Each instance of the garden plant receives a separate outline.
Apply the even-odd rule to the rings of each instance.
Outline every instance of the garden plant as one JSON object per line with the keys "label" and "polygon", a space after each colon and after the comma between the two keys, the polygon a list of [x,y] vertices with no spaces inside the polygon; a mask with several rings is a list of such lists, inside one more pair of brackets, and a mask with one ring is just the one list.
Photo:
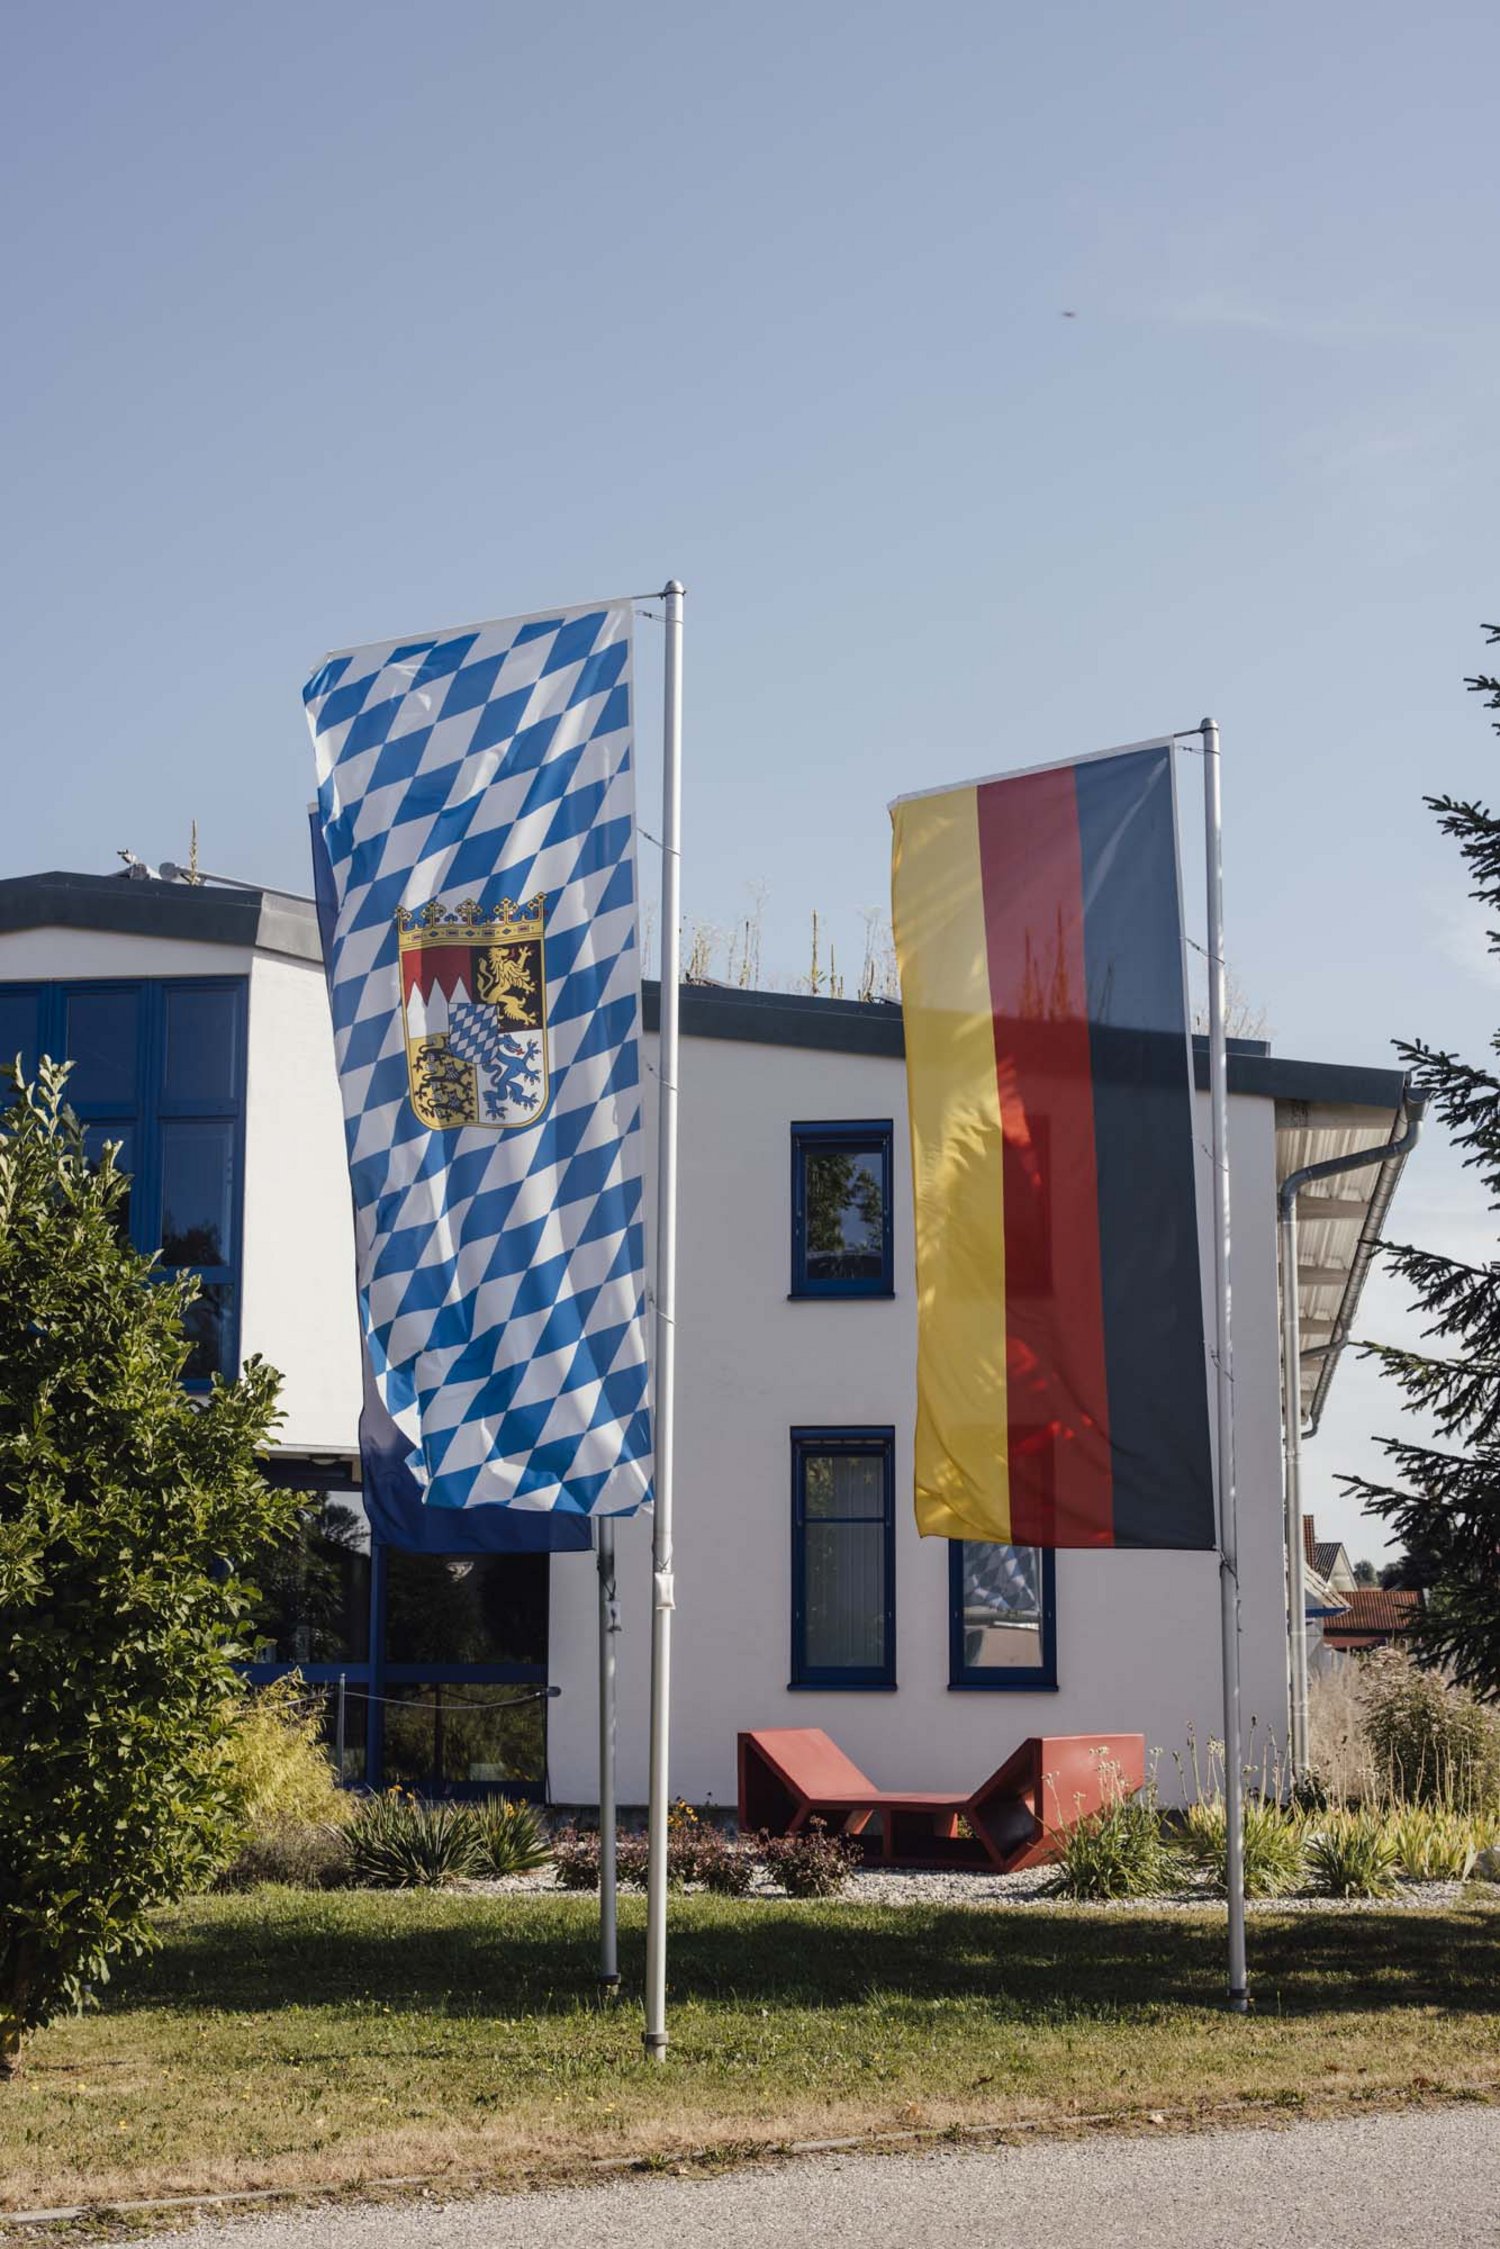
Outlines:
{"label": "garden plant", "polygon": [[116,1962],[154,1942],[154,1910],[207,1881],[232,1848],[242,1820],[228,1747],[241,1697],[232,1667],[250,1594],[239,1575],[285,1531],[296,1499],[267,1490],[256,1467],[276,1415],[277,1375],[259,1360],[195,1398],[184,1392],[185,1322],[199,1286],[192,1276],[166,1277],[130,1246],[122,1223],[127,1187],[109,1147],[96,1165],[65,1099],[67,1070],[44,1060],[33,1084],[8,1071],[8,1105],[0,1115],[0,1677],[0,2077],[16,2072],[25,2035],[105,1981]]}

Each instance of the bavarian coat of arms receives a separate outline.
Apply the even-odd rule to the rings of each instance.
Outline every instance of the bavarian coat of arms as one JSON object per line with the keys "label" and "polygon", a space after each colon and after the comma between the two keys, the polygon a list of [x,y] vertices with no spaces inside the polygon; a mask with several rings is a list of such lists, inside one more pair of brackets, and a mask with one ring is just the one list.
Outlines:
{"label": "bavarian coat of arms", "polygon": [[539,895],[521,906],[506,898],[491,910],[470,899],[451,909],[434,900],[414,912],[397,912],[402,998],[410,1096],[416,1115],[431,1129],[477,1128],[503,1132],[530,1126],[543,1114],[550,1093],[543,927],[545,899]]}

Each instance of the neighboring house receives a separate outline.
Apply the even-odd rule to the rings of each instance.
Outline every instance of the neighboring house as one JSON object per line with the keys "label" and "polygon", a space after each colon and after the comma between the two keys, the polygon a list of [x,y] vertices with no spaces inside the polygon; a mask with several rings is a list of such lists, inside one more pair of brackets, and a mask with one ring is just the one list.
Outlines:
{"label": "neighboring house", "polygon": [[1342,1542],[1317,1539],[1314,1517],[1303,1516],[1304,1548],[1308,1570],[1336,1595],[1342,1597],[1354,1592],[1358,1584],[1346,1550]]}
{"label": "neighboring house", "polygon": [[1314,1518],[1302,1517],[1306,1560],[1306,1607],[1310,1663],[1325,1669],[1329,1658],[1400,1644],[1410,1633],[1421,1606],[1420,1592],[1360,1586],[1341,1542],[1317,1539]]}
{"label": "neighboring house", "polygon": [[[733,1800],[737,1730],[795,1723],[826,1727],[879,1782],[940,1789],[971,1787],[1029,1733],[1139,1730],[1164,1751],[1221,1732],[1218,1562],[1213,1554],[1010,1549],[918,1539],[911,1506],[915,1318],[901,1017],[897,1006],[689,986],[682,1007],[677,1499],[672,1788],[692,1799]],[[348,1776],[458,1792],[506,1784],[579,1804],[596,1795],[596,1580],[588,1554],[420,1555],[371,1540],[359,1499],[360,1376],[349,1196],[325,989],[312,906],[271,893],[122,877],[51,874],[0,882],[0,1051],[71,1053],[74,1098],[94,1140],[123,1140],[135,1241],[201,1276],[191,1381],[258,1351],[285,1373],[284,1415],[267,1473],[321,1496],[303,1548],[275,1572],[253,1677],[296,1667],[343,1701]],[[1230,1061],[1235,1389],[1245,1720],[1283,1736],[1287,1695],[1276,1219],[1276,1185],[1294,1167],[1385,1142],[1401,1120],[1399,1073],[1287,1060],[1234,1041]],[[1320,1411],[1399,1165],[1357,1171],[1302,1201],[1304,1403]],[[620,1527],[620,1797],[645,1798],[650,1575],[649,1523]],[[1205,1284],[1212,1268],[1206,1165],[1199,1182]],[[1208,1142],[1205,1054],[1198,1052],[1202,1143]],[[558,1699],[517,1701],[550,1681]],[[649,1048],[657,993],[646,987]]]}
{"label": "neighboring house", "polygon": [[1325,1620],[1323,1627],[1323,1644],[1336,1655],[1362,1654],[1381,1648],[1400,1645],[1410,1637],[1422,1608],[1422,1595],[1414,1590],[1356,1587],[1344,1596],[1345,1606],[1341,1613]]}

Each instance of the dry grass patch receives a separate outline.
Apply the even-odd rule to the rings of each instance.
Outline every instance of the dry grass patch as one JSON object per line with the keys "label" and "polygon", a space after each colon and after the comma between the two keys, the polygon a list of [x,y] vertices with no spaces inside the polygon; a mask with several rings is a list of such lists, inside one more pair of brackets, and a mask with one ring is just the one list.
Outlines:
{"label": "dry grass patch", "polygon": [[[1490,1902],[1454,1910],[1256,1916],[1250,1934],[1258,2012],[1248,2023],[1222,2012],[1223,1925],[1217,1914],[754,1903],[691,1897],[674,1907],[672,2057],[665,2072],[642,2060],[636,2006],[600,2011],[593,1992],[593,1901],[571,1896],[263,1892],[198,1900],[168,1916],[159,1957],[107,1992],[100,2011],[61,2023],[35,2041],[28,2075],[0,2094],[0,2208],[227,2189],[332,2186],[412,2172],[507,2180],[590,2161],[914,2125],[1067,2125],[1073,2118],[1266,2100],[1289,2110],[1500,2084],[1500,1914]],[[628,1988],[640,1986],[643,1907],[622,1906],[622,1963]]]}

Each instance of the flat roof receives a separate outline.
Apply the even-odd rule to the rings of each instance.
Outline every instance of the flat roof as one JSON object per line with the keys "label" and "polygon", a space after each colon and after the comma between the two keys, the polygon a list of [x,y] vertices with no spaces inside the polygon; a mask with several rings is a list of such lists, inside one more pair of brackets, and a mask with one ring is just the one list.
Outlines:
{"label": "flat roof", "polygon": [[[875,1000],[867,1002],[700,985],[684,985],[681,996],[681,1028],[684,1035],[897,1058],[904,1056],[904,1032],[899,1002]],[[1405,1081],[1401,1069],[1300,1061],[1274,1055],[1264,1040],[1229,1040],[1229,1091],[1291,1104],[1397,1111],[1402,1105]],[[1200,1091],[1208,1089],[1208,1040],[1200,1034],[1193,1039],[1195,1076]],[[648,979],[644,986],[644,1027],[653,1031],[659,1024],[659,984]]]}
{"label": "flat roof", "polygon": [[[132,875],[99,875],[57,871],[0,879],[0,934],[53,926],[264,950],[313,962],[322,961],[315,910],[311,900],[261,889],[185,883]],[[685,1036],[900,1059],[905,1052],[900,1004],[689,984],[682,990],[681,1027]],[[1404,1082],[1401,1070],[1304,1061],[1273,1055],[1264,1041],[1229,1041],[1230,1092],[1286,1103],[1395,1111],[1402,1105]],[[659,985],[649,978],[644,985],[644,1027],[659,1027]],[[1201,1090],[1207,1088],[1207,1042],[1195,1038],[1195,1077]]]}
{"label": "flat roof", "polygon": [[132,875],[95,875],[56,870],[40,874],[0,879],[0,934],[52,926],[266,950],[318,962],[322,957],[313,902],[268,890],[175,882]]}

